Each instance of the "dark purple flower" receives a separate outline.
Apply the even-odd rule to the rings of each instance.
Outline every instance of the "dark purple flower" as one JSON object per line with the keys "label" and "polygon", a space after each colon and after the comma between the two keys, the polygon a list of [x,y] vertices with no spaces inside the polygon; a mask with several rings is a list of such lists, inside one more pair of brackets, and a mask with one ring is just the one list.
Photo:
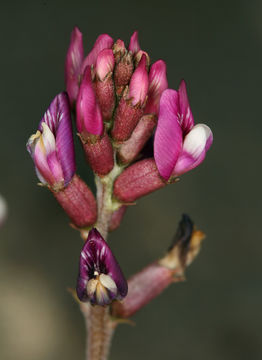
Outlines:
{"label": "dark purple flower", "polygon": [[38,178],[42,183],[50,186],[56,190],[67,186],[75,173],[76,168],[71,120],[69,100],[66,93],[60,93],[54,98],[39,124],[38,131],[30,137],[27,144],[27,148],[34,162]]}
{"label": "dark purple flower", "polygon": [[93,228],[89,233],[87,240],[83,247],[80,257],[79,270],[79,274],[76,291],[79,299],[84,302],[90,301],[93,304],[102,305],[102,306],[110,304],[114,300],[122,300],[127,294],[128,289],[126,280],[117,262],[108,245],[102,237],[97,229]]}

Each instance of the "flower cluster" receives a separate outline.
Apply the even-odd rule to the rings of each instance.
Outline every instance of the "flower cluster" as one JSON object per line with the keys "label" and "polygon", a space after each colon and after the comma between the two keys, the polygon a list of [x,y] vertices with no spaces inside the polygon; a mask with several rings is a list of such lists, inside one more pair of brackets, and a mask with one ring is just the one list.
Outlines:
{"label": "flower cluster", "polygon": [[[106,218],[101,211],[111,214],[110,221],[104,226],[108,230],[113,230],[118,227],[128,205],[140,197],[174,182],[178,176],[198,166],[203,160],[212,143],[212,133],[208,126],[201,124],[195,125],[188,98],[185,81],[182,80],[178,90],[169,89],[166,74],[166,64],[162,59],[151,64],[149,54],[140,48],[137,31],[132,35],[128,46],[120,39],[115,41],[107,34],[100,35],[88,55],[84,56],[82,33],[76,27],[72,33],[65,63],[65,72],[66,92],[61,93],[54,98],[39,124],[37,132],[28,139],[27,148],[34,162],[37,175],[41,183],[49,188],[70,218],[74,226],[82,230],[88,231],[95,226],[100,230],[101,220]],[[93,229],[89,234],[81,254],[77,293],[81,301],[89,301],[93,304],[106,305],[115,299],[121,299],[127,294],[127,285],[120,269],[108,246],[98,231]],[[99,190],[96,199],[86,183],[76,174],[76,169],[71,118],[71,110],[75,117],[77,130],[86,158],[96,177],[104,186],[103,191]],[[105,204],[101,204],[101,195]]]}

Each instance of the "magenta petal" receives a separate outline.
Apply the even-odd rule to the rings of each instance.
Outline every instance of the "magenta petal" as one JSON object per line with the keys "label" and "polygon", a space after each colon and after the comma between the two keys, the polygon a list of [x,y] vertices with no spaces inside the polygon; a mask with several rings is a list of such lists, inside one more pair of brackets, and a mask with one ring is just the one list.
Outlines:
{"label": "magenta petal", "polygon": [[97,57],[95,69],[96,69],[96,72],[100,80],[103,81],[107,74],[113,71],[115,63],[115,61],[113,51],[112,49],[103,49],[98,55]]}
{"label": "magenta petal", "polygon": [[67,52],[65,64],[65,75],[66,89],[68,93],[71,104],[76,100],[78,92],[82,64],[84,56],[82,34],[79,29],[75,27],[71,34],[71,38],[69,48]]}
{"label": "magenta petal", "polygon": [[61,165],[63,171],[65,184],[66,186],[74,174],[76,169],[74,148],[73,139],[71,119],[70,110],[69,100],[67,95],[65,92],[57,95],[52,102],[43,117],[39,125],[39,129],[42,133],[42,123],[45,122],[53,133],[55,137],[56,142],[57,158]]}
{"label": "magenta petal", "polygon": [[186,85],[185,81],[183,79],[180,84],[178,92],[179,96],[179,103],[180,109],[179,113],[180,117],[180,123],[183,130],[184,135],[185,135],[191,130],[194,125],[194,121],[193,116],[191,111],[187,94]]}
{"label": "magenta petal", "polygon": [[113,44],[113,39],[107,34],[101,34],[96,40],[96,41],[92,49],[85,59],[82,65],[82,73],[84,73],[86,66],[90,66],[95,64],[98,55],[103,49],[107,49],[112,48]]}
{"label": "magenta petal", "polygon": [[129,48],[128,46],[129,51],[130,51],[134,54],[138,52],[141,49],[139,44],[138,37],[138,31],[135,31],[132,35],[130,39]]}
{"label": "magenta petal", "polygon": [[188,171],[193,169],[202,163],[206,155],[206,153],[212,144],[213,140],[212,132],[209,127],[203,124],[198,124],[193,127],[191,131],[187,134],[184,140],[183,147],[181,154],[180,154],[174,169],[173,171],[173,175],[176,176],[180,175]]}
{"label": "magenta petal", "polygon": [[64,174],[63,173],[62,168],[57,158],[57,155],[55,151],[54,151],[47,156],[47,163],[52,174],[55,179],[55,182],[58,183],[64,178]]}
{"label": "magenta petal", "polygon": [[[127,283],[119,265],[118,264],[108,245],[97,230],[93,228],[89,233],[87,240],[83,247],[80,257],[79,270],[79,275],[77,285],[77,295],[81,301],[86,301],[90,300],[93,304],[97,303],[100,305],[106,305],[110,303],[115,299],[123,299],[127,294]],[[105,296],[99,300],[94,291],[94,296],[91,297],[87,292],[88,282],[98,279],[104,285],[103,277],[106,277],[116,285],[115,289],[109,287],[106,289]]]}
{"label": "magenta petal", "polygon": [[[41,140],[39,140],[34,147],[34,149],[31,155],[33,159],[36,169],[36,171],[40,181],[44,184],[54,185],[55,181],[54,177],[50,170],[49,165],[48,165],[46,156],[45,151],[42,145]],[[59,179],[63,181],[63,178]]]}
{"label": "magenta petal", "polygon": [[101,111],[99,107],[93,87],[91,75],[91,67],[87,66],[83,77],[78,96],[76,106],[76,121],[77,129],[79,133],[86,132],[96,135],[102,135],[103,131],[103,121]]}
{"label": "magenta petal", "polygon": [[146,67],[146,57],[147,56],[143,55],[138,66],[132,75],[129,87],[129,98],[132,98],[132,104],[135,105],[140,102],[142,105],[145,100],[147,95],[149,83],[147,70]]}
{"label": "magenta petal", "polygon": [[178,121],[177,113],[178,109],[178,93],[174,90],[168,89],[163,92],[160,101],[160,105],[158,122],[155,134],[154,145],[154,156],[158,170],[161,176],[166,180],[168,180],[174,168],[180,152],[182,147],[182,131],[180,125]]}
{"label": "magenta petal", "polygon": [[158,60],[151,66],[149,74],[149,83],[148,98],[145,110],[146,115],[147,114],[154,114],[158,115],[159,109],[159,104],[160,98],[163,92],[163,91],[167,89],[168,85],[166,74],[166,65],[164,61],[162,60]]}

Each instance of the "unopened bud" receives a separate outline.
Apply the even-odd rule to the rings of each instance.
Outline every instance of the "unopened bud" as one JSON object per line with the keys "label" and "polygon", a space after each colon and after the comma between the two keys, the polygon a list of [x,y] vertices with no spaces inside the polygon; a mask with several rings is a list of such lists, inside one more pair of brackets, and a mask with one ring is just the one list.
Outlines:
{"label": "unopened bud", "polygon": [[121,58],[127,51],[123,40],[119,39],[114,43],[113,47],[113,51],[115,58],[117,64],[119,62]]}
{"label": "unopened bud", "polygon": [[78,95],[76,105],[76,124],[78,132],[83,136],[85,134],[102,135],[103,131],[103,122],[101,110],[99,106],[93,86],[91,72],[91,67],[87,66],[85,71]]}
{"label": "unopened bud", "polygon": [[130,53],[126,52],[118,61],[115,67],[114,76],[114,80],[116,88],[116,92],[119,97],[122,93],[125,87],[128,85],[132,75],[134,66],[133,63],[132,56]]}
{"label": "unopened bud", "polygon": [[129,51],[130,51],[134,54],[136,54],[140,49],[140,47],[138,39],[138,31],[135,31],[132,35],[130,39],[129,47]]}
{"label": "unopened bud", "polygon": [[92,229],[90,232],[81,252],[79,268],[79,275],[77,285],[77,294],[79,299],[84,302],[89,301],[94,305],[99,305],[103,306],[108,305],[114,300],[121,300],[126,296],[128,288],[127,283],[119,265],[118,264],[108,245],[99,233],[97,229]]}
{"label": "unopened bud", "polygon": [[115,61],[112,49],[103,49],[98,55],[96,63],[96,71],[97,77],[95,81],[95,85],[96,93],[102,114],[104,120],[111,120],[112,116],[115,105],[115,97],[114,84],[112,76],[115,63]]}

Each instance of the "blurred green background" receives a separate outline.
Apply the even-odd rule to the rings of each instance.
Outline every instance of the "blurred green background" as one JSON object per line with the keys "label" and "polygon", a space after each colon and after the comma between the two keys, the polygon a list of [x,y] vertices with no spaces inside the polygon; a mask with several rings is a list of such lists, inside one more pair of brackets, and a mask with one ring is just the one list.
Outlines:
{"label": "blurred green background", "polygon": [[[111,359],[150,359],[257,360],[262,358],[262,317],[261,258],[262,246],[259,225],[261,218],[261,161],[258,157],[261,147],[261,81],[262,1],[187,0],[183,1],[61,1],[2,1],[0,7],[1,47],[1,61],[0,192],[8,200],[9,210],[8,220],[0,231],[0,358],[4,360],[28,360],[83,359],[85,340],[84,324],[77,305],[67,291],[67,287],[74,287],[78,270],[78,256],[82,243],[77,232],[69,227],[67,218],[48,191],[38,186],[32,162],[25,148],[26,139],[36,130],[39,120],[54,96],[64,88],[64,60],[72,28],[77,24],[84,34],[86,51],[90,50],[97,36],[104,32],[128,42],[133,31],[138,29],[141,47],[150,53],[152,61],[162,58],[167,62],[169,86],[176,89],[182,77],[187,81],[191,106],[196,122],[206,122],[214,132],[214,143],[205,161],[199,168],[183,176],[180,182],[140,200],[136,206],[129,209],[121,227],[111,235],[110,243],[126,275],[130,275],[162,255],[168,246],[183,212],[190,214],[198,227],[206,232],[207,236],[200,255],[187,271],[187,281],[171,287],[134,317],[136,327],[123,325],[117,329],[111,355]],[[80,147],[76,140],[78,170],[84,179],[94,186],[90,171],[85,165]]]}

